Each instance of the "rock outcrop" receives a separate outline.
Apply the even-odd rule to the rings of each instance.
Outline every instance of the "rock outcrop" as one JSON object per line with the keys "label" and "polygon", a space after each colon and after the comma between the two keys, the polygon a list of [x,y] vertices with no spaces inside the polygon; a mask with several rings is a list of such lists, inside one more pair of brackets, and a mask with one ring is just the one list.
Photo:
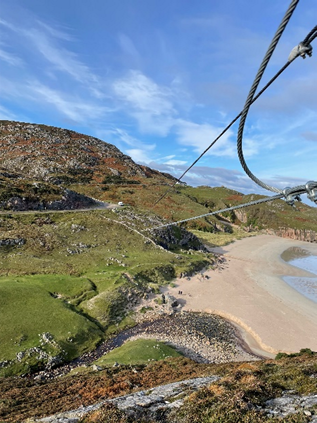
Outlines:
{"label": "rock outcrop", "polygon": [[290,228],[280,228],[280,229],[273,231],[266,231],[269,233],[273,233],[278,236],[295,240],[297,240],[309,242],[317,242],[317,234],[315,231],[309,230],[305,230]]}
{"label": "rock outcrop", "polygon": [[13,179],[22,178],[50,182],[57,185],[65,183],[86,183],[92,180],[99,180],[107,175],[125,179],[134,178],[157,178],[169,181],[174,178],[170,175],[161,173],[139,165],[113,145],[96,138],[78,133],[74,131],[43,125],[6,121],[0,121],[0,176]]}

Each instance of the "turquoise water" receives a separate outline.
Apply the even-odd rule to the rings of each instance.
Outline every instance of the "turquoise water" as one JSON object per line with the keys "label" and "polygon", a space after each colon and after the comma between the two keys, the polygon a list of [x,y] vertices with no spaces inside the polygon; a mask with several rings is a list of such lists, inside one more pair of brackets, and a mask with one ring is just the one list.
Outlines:
{"label": "turquoise water", "polygon": [[292,265],[310,272],[316,275],[316,278],[314,277],[309,278],[305,277],[294,277],[286,276],[282,279],[290,286],[301,294],[313,301],[317,303],[317,255],[310,255],[310,253],[304,250],[297,249],[297,252],[295,249],[292,251],[287,251],[283,253],[281,257],[290,264]]}

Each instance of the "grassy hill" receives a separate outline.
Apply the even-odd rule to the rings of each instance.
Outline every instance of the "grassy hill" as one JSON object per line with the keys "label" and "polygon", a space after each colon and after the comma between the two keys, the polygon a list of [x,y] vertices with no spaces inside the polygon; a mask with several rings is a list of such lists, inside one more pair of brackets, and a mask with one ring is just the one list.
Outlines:
{"label": "grassy hill", "polygon": [[[188,255],[185,250],[166,251],[138,231],[147,219],[128,210],[120,209],[116,212],[109,210],[97,210],[82,212],[60,212],[45,214],[39,212],[27,214],[5,214],[1,216],[0,263],[0,319],[2,323],[0,330],[0,363],[0,376],[15,373],[24,373],[45,365],[54,358],[55,362],[69,360],[93,348],[110,333],[115,332],[134,322],[128,311],[145,293],[157,290],[160,284],[167,283],[179,274],[193,271],[213,263],[212,255],[199,251]],[[53,340],[43,344],[43,333],[49,333]],[[128,217],[141,223],[129,222]]]}
{"label": "grassy hill", "polygon": [[[192,221],[185,225],[161,231],[147,230],[167,222],[176,221],[252,200],[260,196],[246,196],[226,188],[196,187],[177,185],[154,208],[153,205],[175,180],[172,176],[138,165],[112,145],[92,137],[59,128],[16,122],[0,121],[0,224],[0,321],[5,322],[0,329],[0,375],[28,373],[40,367],[53,366],[91,350],[108,335],[134,323],[131,307],[141,298],[181,274],[189,274],[214,263],[213,256],[203,251],[199,238],[214,245],[220,245],[263,229],[277,231],[290,228],[306,236],[308,232],[317,233],[317,210],[301,203],[296,210],[281,201]],[[117,203],[122,201],[129,206],[113,210],[79,210],[96,205],[95,200]],[[27,210],[24,214],[12,211]],[[57,208],[60,212],[46,211]],[[66,209],[78,209],[73,212]]]}

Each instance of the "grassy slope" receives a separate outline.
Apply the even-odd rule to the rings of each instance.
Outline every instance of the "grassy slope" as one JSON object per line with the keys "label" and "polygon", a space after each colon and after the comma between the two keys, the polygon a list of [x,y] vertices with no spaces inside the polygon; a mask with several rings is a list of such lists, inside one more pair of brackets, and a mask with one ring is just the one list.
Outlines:
{"label": "grassy slope", "polygon": [[[32,380],[12,378],[0,379],[0,421],[23,421],[32,416],[44,416],[96,403],[102,399],[126,394],[134,390],[148,389],[158,385],[200,376],[218,375],[222,378],[210,386],[191,395],[182,407],[178,409],[167,419],[167,423],[214,423],[249,423],[276,422],[301,423],[308,422],[309,418],[301,412],[282,420],[259,413],[255,406],[263,406],[266,400],[281,396],[284,391],[292,390],[295,395],[317,394],[317,366],[316,355],[306,354],[295,357],[286,357],[281,359],[246,363],[230,363],[218,365],[199,364],[182,357],[172,358],[157,362],[152,362],[146,366],[122,366],[95,373],[77,375],[40,383]],[[105,406],[104,409],[94,413],[85,419],[85,422],[109,422],[134,423],[133,419],[129,419],[119,412],[115,420],[115,410]],[[313,406],[309,411],[314,412]]]}
{"label": "grassy slope", "polygon": [[[255,200],[264,197],[259,195],[244,195],[238,192],[222,187],[213,187],[202,186],[198,187],[182,186],[178,185],[167,194],[165,198],[154,207],[152,206],[168,188],[168,185],[159,184],[150,179],[139,185],[133,186],[117,186],[109,185],[106,192],[102,190],[103,185],[72,185],[73,190],[107,201],[122,201],[144,210],[151,210],[159,216],[174,221],[185,219],[189,217],[201,215],[216,210]],[[317,209],[297,202],[295,209],[288,205],[281,199],[273,202],[246,208],[242,210],[243,222],[240,221],[241,213],[233,212],[224,213],[220,216],[212,216],[187,223],[187,227],[199,230],[212,231],[215,223],[222,229],[222,218],[245,227],[278,229],[283,228],[303,229],[317,231]]]}
{"label": "grassy slope", "polygon": [[[91,341],[91,347],[102,338],[101,327],[110,333],[132,323],[131,318],[122,321],[125,311],[127,295],[135,291],[142,293],[149,284],[165,283],[179,273],[195,267],[195,263],[202,263],[206,258],[203,254],[195,253],[189,256],[179,251],[177,256],[158,249],[131,230],[113,220],[126,222],[130,228],[142,229],[142,218],[129,220],[109,210],[84,212],[12,214],[0,216],[0,239],[25,239],[25,245],[13,247],[0,247],[0,281],[3,292],[3,311],[8,317],[12,311],[5,307],[4,298],[9,298],[18,286],[24,289],[23,298],[36,297],[35,303],[15,301],[21,311],[8,320],[5,338],[1,351],[7,351],[0,359],[11,359],[14,353],[24,348],[22,344],[13,346],[12,334],[19,325],[19,316],[29,316],[26,321],[33,325],[30,309],[37,307],[38,321],[48,323],[24,334],[28,340],[26,346],[37,345],[35,332],[40,333],[46,326],[60,340],[66,340],[70,332],[78,341],[75,347],[68,344],[66,348],[71,356],[81,353]],[[150,222],[153,212],[161,217],[175,221],[254,199],[260,196],[244,196],[227,188],[191,187],[176,186],[153,210],[153,204],[168,186],[148,177],[145,184],[128,185],[100,184],[95,183],[72,186],[75,190],[104,200],[121,201],[135,205],[142,217],[142,209]],[[280,200],[268,205],[255,206],[244,210],[244,224],[233,213],[192,222],[189,226],[193,229],[195,234],[211,245],[222,245],[249,234],[243,232],[243,226],[278,228],[287,227],[317,230],[316,210],[301,204],[297,212]],[[60,298],[53,298],[48,292],[55,292],[49,284],[49,275],[53,275],[50,283],[57,284],[58,275],[74,276],[77,286],[72,293],[65,294],[70,285],[70,279],[64,278],[64,292],[58,292]],[[49,326],[47,315],[53,315],[58,311],[59,315],[72,316],[64,326],[55,319],[55,325]],[[234,228],[233,233],[225,232],[228,226],[223,219],[241,225],[242,229]],[[37,278],[20,279],[19,285],[15,281],[17,276],[43,275]],[[85,322],[83,331],[79,334],[82,318]],[[94,335],[91,339],[87,334],[94,327]],[[83,280],[89,280],[88,286],[82,288]],[[221,231],[215,230],[215,223]],[[44,308],[38,306],[46,303]]]}
{"label": "grassy slope", "polygon": [[103,367],[112,366],[116,362],[120,364],[133,365],[146,364],[150,361],[156,361],[171,357],[176,357],[182,355],[173,348],[161,342],[154,340],[139,339],[134,341],[129,341],[120,347],[115,349],[99,359],[94,363]]}
{"label": "grassy slope", "polygon": [[[50,332],[61,349],[66,350],[67,357],[71,358],[94,346],[104,337],[104,329],[109,333],[123,328],[125,324],[132,324],[133,320],[128,317],[123,320],[129,295],[140,295],[151,286],[168,281],[177,274],[206,259],[205,254],[197,253],[189,256],[181,253],[172,254],[154,246],[138,234],[112,219],[120,220],[119,214],[106,210],[82,212],[12,214],[1,216],[1,239],[25,239],[24,245],[11,247],[0,246],[0,318],[2,323],[0,330],[0,361],[13,359],[18,352],[40,346],[39,333]],[[0,375],[9,373],[0,368]],[[23,373],[28,369],[23,367]]]}
{"label": "grassy slope", "polygon": [[0,283],[0,318],[1,322],[0,333],[0,360],[13,359],[18,352],[39,345],[39,335],[45,332],[51,333],[57,342],[66,340],[67,346],[68,358],[88,349],[99,340],[102,333],[97,325],[72,310],[66,302],[52,296],[49,292],[65,293],[69,296],[79,295],[90,288],[88,280],[66,277],[50,277],[32,276],[30,277],[19,277],[14,280],[10,278],[1,278]]}

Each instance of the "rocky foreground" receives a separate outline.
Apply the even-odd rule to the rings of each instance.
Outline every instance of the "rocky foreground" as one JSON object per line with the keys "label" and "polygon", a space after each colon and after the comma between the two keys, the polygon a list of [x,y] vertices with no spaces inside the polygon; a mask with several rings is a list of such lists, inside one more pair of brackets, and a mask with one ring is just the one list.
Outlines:
{"label": "rocky foreground", "polygon": [[[165,422],[169,413],[172,412],[174,415],[170,421],[176,423],[177,421],[177,410],[182,407],[188,396],[199,389],[207,387],[220,379],[217,375],[208,377],[191,379],[160,386],[148,390],[142,391],[108,400],[104,400],[96,404],[47,417],[41,419],[29,420],[28,423],[36,422],[49,423],[77,423],[81,421],[89,414],[94,418],[94,412],[97,416],[99,411],[105,405],[114,406],[128,417],[138,421]],[[249,409],[253,409],[267,419],[275,418],[282,419],[301,413],[306,422],[317,423],[317,417],[311,409],[317,407],[317,395],[295,395],[291,392],[284,392],[283,396],[266,401],[262,406],[256,405],[249,403]]]}

